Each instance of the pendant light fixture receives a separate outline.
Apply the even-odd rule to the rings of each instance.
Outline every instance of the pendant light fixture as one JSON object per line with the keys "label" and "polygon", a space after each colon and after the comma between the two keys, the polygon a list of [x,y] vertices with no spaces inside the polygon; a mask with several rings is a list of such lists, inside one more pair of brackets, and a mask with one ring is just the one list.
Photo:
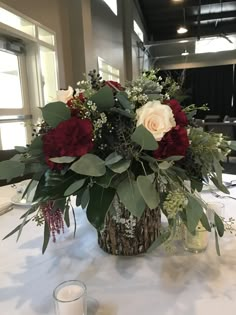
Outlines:
{"label": "pendant light fixture", "polygon": [[188,32],[188,30],[186,26],[185,12],[185,8],[183,8],[183,25],[182,25],[177,29],[177,33],[180,34],[184,34]]}

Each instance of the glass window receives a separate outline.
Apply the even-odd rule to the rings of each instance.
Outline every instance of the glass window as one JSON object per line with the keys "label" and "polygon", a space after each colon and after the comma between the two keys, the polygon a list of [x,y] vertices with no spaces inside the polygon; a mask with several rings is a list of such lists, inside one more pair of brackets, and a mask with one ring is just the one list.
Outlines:
{"label": "glass window", "polygon": [[112,66],[105,62],[102,58],[98,57],[98,71],[101,76],[103,79],[104,80],[111,80],[113,81],[120,82],[120,80],[119,75],[120,77],[119,69],[116,68]]}
{"label": "glass window", "polygon": [[104,0],[104,2],[108,5],[115,15],[117,15],[117,0]]}
{"label": "glass window", "polygon": [[21,88],[21,83],[19,74],[19,70],[18,57],[11,53],[0,51],[0,80],[1,84],[0,85],[0,108],[22,108],[23,104]]}
{"label": "glass window", "polygon": [[144,36],[143,32],[135,20],[134,19],[133,24],[134,31],[139,38],[143,43],[144,40]]}
{"label": "glass window", "polygon": [[236,49],[236,37],[234,36],[223,36],[221,37],[215,37],[203,38],[198,41],[196,41],[195,46],[195,52],[196,54],[201,53],[216,52],[223,51],[227,51]]}
{"label": "glass window", "polygon": [[26,127],[24,122],[9,122],[5,123],[0,123],[0,139],[1,149],[4,150],[14,149],[15,146],[26,146],[27,142],[27,136]]}
{"label": "glass window", "polygon": [[0,22],[25,33],[34,37],[35,37],[35,25],[33,24],[29,21],[3,8],[0,8]]}
{"label": "glass window", "polygon": [[40,59],[41,69],[42,81],[43,91],[44,101],[44,105],[55,100],[56,96],[56,92],[58,89],[57,79],[56,66],[56,62],[55,51],[52,50],[42,46],[40,46]]}
{"label": "glass window", "polygon": [[44,29],[40,27],[38,27],[38,36],[40,40],[45,42],[54,46],[55,44],[55,39],[53,34]]}

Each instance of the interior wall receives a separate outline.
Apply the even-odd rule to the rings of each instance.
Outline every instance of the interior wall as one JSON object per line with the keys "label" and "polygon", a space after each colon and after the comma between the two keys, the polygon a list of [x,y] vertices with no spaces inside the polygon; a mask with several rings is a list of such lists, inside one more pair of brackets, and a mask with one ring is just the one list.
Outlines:
{"label": "interior wall", "polygon": [[122,84],[125,80],[124,69],[124,63],[123,40],[122,25],[123,22],[121,13],[122,9],[121,1],[117,0],[118,6],[118,15],[116,16],[110,9],[104,1],[98,0],[92,0],[91,3],[92,27],[93,33],[93,44],[95,63],[97,66],[97,58],[98,56],[104,59],[107,63],[120,70],[120,77]]}

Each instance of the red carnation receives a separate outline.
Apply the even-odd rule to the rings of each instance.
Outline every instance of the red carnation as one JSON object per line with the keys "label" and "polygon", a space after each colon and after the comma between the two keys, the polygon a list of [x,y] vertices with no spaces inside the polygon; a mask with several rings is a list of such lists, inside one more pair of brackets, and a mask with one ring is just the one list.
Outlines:
{"label": "red carnation", "polygon": [[51,162],[49,159],[53,157],[60,157],[64,156],[79,157],[84,155],[92,150],[94,145],[92,139],[93,130],[91,121],[87,119],[81,119],[77,117],[71,117],[69,120],[63,121],[55,128],[51,130],[46,134],[42,137],[43,145],[43,149],[48,166],[53,169],[53,168],[60,169],[62,165]]}
{"label": "red carnation", "polygon": [[124,90],[120,83],[116,82],[117,81],[113,81],[109,80],[111,81],[105,81],[105,84],[110,87],[112,88],[116,87],[115,88],[121,91],[123,91]]}
{"label": "red carnation", "polygon": [[177,100],[174,99],[164,102],[169,105],[171,108],[173,112],[176,123],[176,125],[178,125],[183,126],[181,127],[187,126],[188,122],[187,116],[186,115],[183,111],[181,107],[181,106]]}
{"label": "red carnation", "polygon": [[171,156],[185,156],[186,154],[187,149],[189,146],[189,141],[186,129],[180,126],[176,126],[166,133],[160,142],[158,142],[159,146],[158,149],[153,152],[153,156],[157,159],[164,159]]}

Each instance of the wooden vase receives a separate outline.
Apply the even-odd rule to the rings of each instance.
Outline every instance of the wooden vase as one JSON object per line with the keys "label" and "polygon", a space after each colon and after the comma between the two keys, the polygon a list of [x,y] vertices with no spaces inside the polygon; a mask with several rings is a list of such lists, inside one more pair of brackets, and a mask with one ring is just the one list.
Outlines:
{"label": "wooden vase", "polygon": [[112,212],[108,211],[105,220],[103,229],[98,232],[98,242],[101,248],[107,253],[115,255],[132,256],[145,253],[155,240],[160,234],[161,218],[161,213],[159,208],[153,209],[146,208],[140,219],[134,216],[125,208],[116,195],[114,199],[113,204],[114,211]]}

